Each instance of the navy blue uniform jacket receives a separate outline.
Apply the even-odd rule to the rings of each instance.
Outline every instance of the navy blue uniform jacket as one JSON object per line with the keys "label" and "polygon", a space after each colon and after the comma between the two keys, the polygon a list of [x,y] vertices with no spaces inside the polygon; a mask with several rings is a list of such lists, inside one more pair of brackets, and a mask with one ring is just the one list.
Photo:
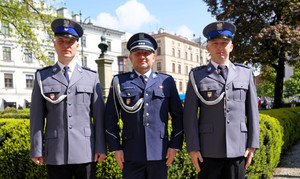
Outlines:
{"label": "navy blue uniform jacket", "polygon": [[[127,106],[133,106],[140,98],[144,98],[144,103],[141,109],[135,113],[127,113],[121,106],[111,87],[107,102],[105,113],[105,117],[106,137],[110,151],[123,150],[125,161],[146,161],[161,160],[165,159],[168,147],[177,149],[181,149],[183,140],[183,123],[182,119],[183,113],[182,105],[176,88],[174,80],[171,76],[164,74],[152,72],[145,87],[142,81],[134,71],[124,74],[118,75],[121,93],[120,94],[121,98]],[[172,131],[170,137],[168,133],[168,119],[171,119],[172,123]],[[123,122],[123,127],[120,131],[119,121],[117,111],[120,112],[120,116]],[[121,130],[122,140],[120,138],[120,132]]]}

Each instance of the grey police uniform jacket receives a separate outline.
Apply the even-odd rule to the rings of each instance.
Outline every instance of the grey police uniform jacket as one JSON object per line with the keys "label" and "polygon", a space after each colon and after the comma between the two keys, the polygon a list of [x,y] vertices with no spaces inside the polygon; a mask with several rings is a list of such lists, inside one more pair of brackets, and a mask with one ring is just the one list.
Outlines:
{"label": "grey police uniform jacket", "polygon": [[[230,63],[226,82],[211,63],[206,66],[199,67],[192,70],[195,83],[196,89],[204,99],[203,102],[199,99],[194,90],[190,78],[187,89],[184,108],[184,130],[186,138],[187,148],[188,152],[200,150],[202,157],[221,158],[230,158],[243,156],[246,148],[259,148],[259,117],[258,113],[256,89],[253,80],[252,70],[248,66]],[[210,101],[216,100],[224,91],[224,98],[216,104],[208,105]],[[200,107],[200,115],[197,114]]]}
{"label": "grey police uniform jacket", "polygon": [[[30,129],[31,143],[30,158],[44,156],[44,163],[54,165],[73,164],[86,163],[94,161],[94,156],[95,152],[106,153],[104,125],[104,103],[99,81],[97,73],[93,71],[80,67],[77,63],[69,84],[59,66],[57,64],[53,65],[37,71],[32,94],[30,116]],[[66,95],[66,98],[57,104],[53,104],[44,98],[43,95],[54,101],[58,99],[61,95]],[[38,85],[37,72],[41,77],[41,86]],[[43,94],[41,94],[41,87]],[[43,141],[45,144],[43,147]]]}
{"label": "grey police uniform jacket", "polygon": [[[182,105],[175,84],[174,80],[171,76],[164,74],[152,72],[145,87],[142,81],[134,71],[125,74],[117,75],[120,87],[120,96],[125,105],[132,107],[139,100],[143,98],[144,102],[139,110],[132,113],[126,109],[122,108],[113,87],[111,87],[106,105],[105,116],[106,138],[110,151],[124,150],[124,157],[126,161],[146,161],[161,160],[165,159],[168,147],[169,148],[181,149],[183,141],[183,129],[182,118],[183,112]],[[117,112],[121,114],[120,117],[123,122],[122,128],[122,139],[120,139],[120,128],[118,125],[119,120]],[[168,122],[170,118],[172,122],[172,132],[170,137],[168,133]]]}

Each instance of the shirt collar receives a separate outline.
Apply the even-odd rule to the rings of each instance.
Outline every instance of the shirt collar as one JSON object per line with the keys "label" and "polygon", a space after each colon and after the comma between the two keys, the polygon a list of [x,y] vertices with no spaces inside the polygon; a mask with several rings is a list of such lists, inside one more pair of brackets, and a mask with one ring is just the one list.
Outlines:
{"label": "shirt collar", "polygon": [[[76,64],[77,63],[71,63],[67,66],[69,66],[69,71],[72,72],[74,71]],[[57,62],[59,66],[62,70],[64,69],[65,65],[58,61]]]}
{"label": "shirt collar", "polygon": [[[149,71],[144,74],[147,78],[148,79],[149,78],[151,73],[152,73],[152,72],[151,68]],[[136,72],[138,76],[142,75],[135,70],[135,72]]]}
{"label": "shirt collar", "polygon": [[[220,64],[218,64],[212,60],[211,59],[211,64],[216,68],[214,69],[218,69],[218,65]],[[228,61],[227,64],[224,64],[228,67],[226,68],[229,69],[229,65],[230,61]]]}

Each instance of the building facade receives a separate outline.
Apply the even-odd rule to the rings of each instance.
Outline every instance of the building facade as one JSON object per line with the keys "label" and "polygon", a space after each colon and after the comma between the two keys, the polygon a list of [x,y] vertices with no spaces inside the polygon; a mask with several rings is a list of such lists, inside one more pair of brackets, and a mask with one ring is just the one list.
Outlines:
{"label": "building facade", "polygon": [[[20,46],[14,38],[8,38],[3,32],[0,36],[0,80],[3,82],[0,82],[0,111],[7,107],[26,108],[30,107],[31,98],[31,94],[33,86],[34,76],[36,70],[43,67],[43,64],[33,57],[32,52],[26,49],[21,48]],[[98,45],[101,41],[101,36],[105,36],[107,42],[109,46],[108,48],[107,55],[113,60],[112,69],[112,74],[117,74],[119,70],[118,63],[118,56],[122,56],[121,38],[124,34],[124,32],[97,26],[90,23],[83,23],[84,33],[79,42],[80,44],[75,58],[77,63],[81,65],[86,66],[94,70],[97,70],[97,65],[95,61],[99,58],[101,51],[98,47]],[[57,57],[53,46],[45,47],[47,50],[47,54],[53,63],[56,63]],[[2,31],[9,33],[14,30],[12,27],[3,23],[0,23]],[[66,8],[57,9],[57,15],[64,17],[66,17]],[[73,15],[72,19],[80,23],[79,15]],[[41,39],[46,35],[42,32],[39,32]]]}

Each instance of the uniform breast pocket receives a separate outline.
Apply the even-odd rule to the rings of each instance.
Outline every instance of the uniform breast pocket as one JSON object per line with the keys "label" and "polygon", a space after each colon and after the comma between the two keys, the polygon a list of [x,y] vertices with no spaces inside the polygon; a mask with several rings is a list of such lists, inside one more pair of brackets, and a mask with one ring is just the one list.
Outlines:
{"label": "uniform breast pocket", "polygon": [[164,90],[164,88],[156,88],[158,89],[154,89],[154,97],[162,99],[170,97],[170,93],[169,90]]}
{"label": "uniform breast pocket", "polygon": [[60,96],[59,94],[62,90],[60,85],[52,85],[48,86],[43,86],[43,91],[44,95],[51,99],[51,100],[55,100],[59,98]]}
{"label": "uniform breast pocket", "polygon": [[133,106],[137,101],[139,98],[139,92],[133,89],[123,89],[121,92],[120,96],[122,97],[124,103],[129,106]]}
{"label": "uniform breast pocket", "polygon": [[215,99],[219,97],[219,95],[220,95],[218,91],[219,91],[223,88],[216,83],[212,83],[214,84],[207,83],[209,84],[200,84],[199,87],[201,96],[205,99],[209,101],[215,100]]}
{"label": "uniform breast pocket", "polygon": [[246,99],[246,94],[248,89],[248,85],[247,82],[233,82],[233,99],[236,101],[245,101]]}
{"label": "uniform breast pocket", "polygon": [[77,96],[76,96],[78,104],[90,104],[91,97],[93,90],[93,88],[89,86],[81,85],[79,86],[77,86],[76,89],[77,92]]}

